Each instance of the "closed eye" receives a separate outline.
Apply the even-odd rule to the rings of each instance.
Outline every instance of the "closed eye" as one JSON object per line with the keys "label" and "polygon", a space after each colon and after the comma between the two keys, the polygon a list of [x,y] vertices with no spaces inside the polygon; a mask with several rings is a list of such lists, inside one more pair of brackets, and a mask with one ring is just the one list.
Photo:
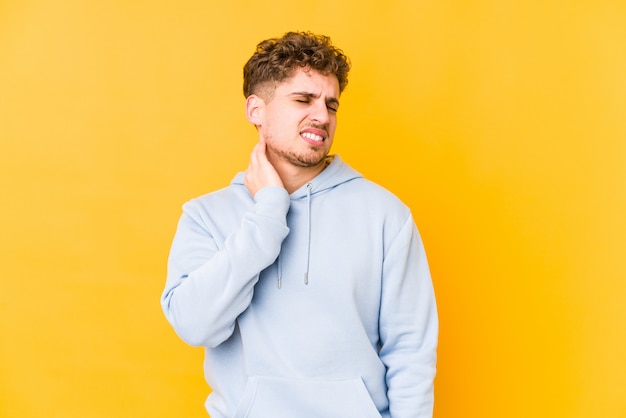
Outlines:
{"label": "closed eye", "polygon": [[[303,105],[307,105],[311,104],[311,101],[320,97],[311,93],[301,92],[296,92],[289,94],[295,102]],[[336,113],[338,110],[339,105],[339,101],[335,98],[330,98],[326,100],[326,106],[329,112]]]}

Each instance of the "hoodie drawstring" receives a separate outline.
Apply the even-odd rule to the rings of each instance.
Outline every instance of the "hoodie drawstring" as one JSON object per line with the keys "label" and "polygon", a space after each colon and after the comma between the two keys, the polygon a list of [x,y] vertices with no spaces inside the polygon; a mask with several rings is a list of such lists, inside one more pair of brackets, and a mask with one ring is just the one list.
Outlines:
{"label": "hoodie drawstring", "polygon": [[282,280],[282,265],[280,257],[280,254],[277,259],[278,269],[278,273],[277,286],[279,290],[281,288]]}
{"label": "hoodie drawstring", "polygon": [[308,279],[310,260],[311,236],[311,198],[312,184],[308,182],[307,186],[307,224],[308,222],[307,229],[307,256],[306,267],[304,275],[304,284],[308,286]]}
{"label": "hoodie drawstring", "polygon": [[[310,261],[311,237],[311,194],[313,186],[310,182],[306,185],[307,191],[307,236],[306,265],[304,275],[304,284],[308,286],[308,280]],[[279,290],[282,285],[282,262],[279,254],[277,261],[277,286]]]}

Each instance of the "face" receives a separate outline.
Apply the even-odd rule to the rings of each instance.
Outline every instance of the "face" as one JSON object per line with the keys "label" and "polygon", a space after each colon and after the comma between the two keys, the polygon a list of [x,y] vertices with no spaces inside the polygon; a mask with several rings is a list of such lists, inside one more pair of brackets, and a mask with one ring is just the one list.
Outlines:
{"label": "face", "polygon": [[293,76],[277,86],[272,97],[266,101],[261,98],[256,121],[250,120],[257,126],[260,135],[266,142],[268,157],[274,164],[286,163],[299,167],[314,167],[322,165],[331,148],[336,126],[336,114],[339,104],[339,83],[335,75],[324,75],[314,70],[298,69]]}

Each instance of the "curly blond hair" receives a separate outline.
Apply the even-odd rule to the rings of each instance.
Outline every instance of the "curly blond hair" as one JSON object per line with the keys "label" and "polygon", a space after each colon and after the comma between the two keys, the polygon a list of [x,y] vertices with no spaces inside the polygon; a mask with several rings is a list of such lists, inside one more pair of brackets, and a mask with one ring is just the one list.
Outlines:
{"label": "curly blond hair", "polygon": [[271,94],[273,89],[268,91],[268,87],[274,86],[292,76],[298,68],[313,69],[325,75],[334,74],[338,78],[340,94],[344,90],[348,82],[347,76],[351,66],[348,57],[339,49],[332,45],[331,39],[327,36],[314,34],[309,32],[289,32],[280,38],[273,38],[262,41],[257,46],[255,52],[245,65],[243,70],[244,76],[243,91],[246,98],[253,94]]}

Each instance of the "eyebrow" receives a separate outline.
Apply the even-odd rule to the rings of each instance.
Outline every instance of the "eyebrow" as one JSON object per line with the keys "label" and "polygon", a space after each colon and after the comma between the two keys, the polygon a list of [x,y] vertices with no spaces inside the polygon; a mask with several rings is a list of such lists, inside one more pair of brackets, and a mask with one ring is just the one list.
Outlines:
{"label": "eyebrow", "polygon": [[[305,97],[315,99],[319,98],[321,96],[312,93],[310,92],[303,91],[301,92],[293,92],[288,95],[289,97],[296,96]],[[335,104],[339,107],[339,101],[337,98],[331,97],[326,100],[327,105],[328,104]]]}

